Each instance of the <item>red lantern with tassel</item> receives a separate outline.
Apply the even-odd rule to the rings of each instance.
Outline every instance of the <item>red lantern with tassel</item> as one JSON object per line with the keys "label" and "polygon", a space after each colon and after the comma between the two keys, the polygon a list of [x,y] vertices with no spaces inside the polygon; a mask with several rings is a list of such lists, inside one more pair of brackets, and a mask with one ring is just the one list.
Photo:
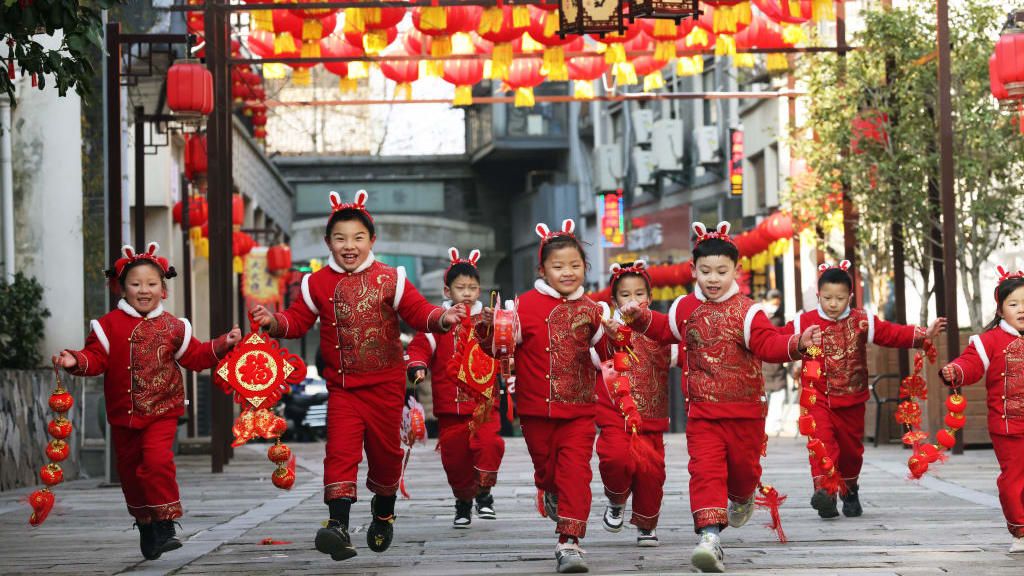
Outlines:
{"label": "red lantern with tassel", "polygon": [[213,100],[213,86],[212,75],[208,69],[197,60],[178,60],[168,69],[166,87],[166,102],[169,109],[178,114],[191,115],[207,115],[211,113],[214,107]]}

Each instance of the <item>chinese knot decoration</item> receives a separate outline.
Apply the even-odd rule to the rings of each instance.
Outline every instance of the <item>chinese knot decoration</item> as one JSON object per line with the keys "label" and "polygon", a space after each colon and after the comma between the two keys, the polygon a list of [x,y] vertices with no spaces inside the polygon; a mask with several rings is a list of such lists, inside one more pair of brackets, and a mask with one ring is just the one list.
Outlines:
{"label": "chinese knot decoration", "polygon": [[922,413],[919,402],[927,399],[927,383],[921,375],[926,357],[931,364],[936,362],[937,350],[929,340],[924,340],[923,351],[915,354],[913,373],[901,381],[900,392],[901,401],[896,410],[895,419],[908,430],[903,436],[903,443],[913,447],[913,453],[908,459],[909,476],[913,479],[919,479],[926,473],[931,464],[944,461],[947,457],[943,452],[952,448],[955,443],[955,433],[965,425],[966,398],[960,394],[959,388],[954,388],[954,393],[947,398],[946,405],[948,412],[945,418],[946,427],[938,432],[936,436],[937,444],[928,442],[929,434],[920,428]]}
{"label": "chinese knot decoration", "polygon": [[63,461],[69,456],[70,450],[69,440],[73,427],[67,416],[73,405],[73,397],[63,386],[58,365],[55,361],[54,367],[57,384],[47,403],[56,416],[48,424],[48,434],[54,438],[47,445],[46,454],[50,462],[40,469],[40,478],[47,487],[34,491],[29,497],[29,503],[33,510],[28,522],[33,526],[39,526],[46,520],[55,503],[55,495],[50,489],[64,481],[63,471],[59,463]]}
{"label": "chinese knot decoration", "polygon": [[816,437],[816,420],[811,410],[818,400],[818,394],[816,387],[825,381],[824,363],[821,358],[822,350],[816,346],[808,347],[801,372],[800,416],[798,422],[799,432],[808,438],[807,448],[812,468],[816,466],[822,471],[822,477],[818,487],[831,495],[845,493],[847,488],[845,482],[835,469],[835,464],[830,456],[824,443]]}
{"label": "chinese knot decoration", "polygon": [[240,446],[257,437],[276,441],[268,452],[268,458],[278,466],[271,478],[276,487],[287,490],[293,486],[295,481],[295,459],[288,447],[280,442],[280,437],[287,429],[287,421],[270,411],[291,384],[300,383],[305,375],[305,363],[296,355],[290,353],[275,340],[259,333],[257,324],[253,323],[250,327],[251,333],[225,357],[217,367],[215,374],[219,384],[229,393],[233,393],[235,401],[243,407],[232,428],[235,438],[231,446]]}
{"label": "chinese knot decoration", "polygon": [[[495,376],[498,369],[498,362],[484,351],[474,337],[473,318],[468,314],[463,318],[461,328],[455,332],[454,354],[448,366],[449,374],[458,387],[470,395],[476,403],[476,407],[468,424],[471,435],[481,425],[489,420],[496,399],[495,390]],[[448,428],[458,434],[458,427]]]}

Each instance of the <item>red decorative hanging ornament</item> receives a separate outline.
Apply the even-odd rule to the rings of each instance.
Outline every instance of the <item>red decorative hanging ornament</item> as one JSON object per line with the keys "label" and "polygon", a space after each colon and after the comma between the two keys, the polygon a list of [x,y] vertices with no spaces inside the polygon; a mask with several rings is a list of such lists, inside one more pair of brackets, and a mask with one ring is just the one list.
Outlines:
{"label": "red decorative hanging ornament", "polygon": [[781,522],[780,507],[788,497],[780,494],[773,486],[759,483],[755,503],[760,508],[766,509],[769,512],[770,520],[766,527],[776,532],[779,542],[786,543],[788,540],[782,527]]}
{"label": "red decorative hanging ornament", "polygon": [[[948,413],[945,420],[948,430],[940,430],[936,436],[936,444],[927,443],[929,434],[920,428],[922,413],[919,402],[927,399],[927,383],[921,375],[926,359],[931,363],[935,362],[937,352],[931,341],[926,339],[923,343],[921,352],[915,354],[913,371],[911,375],[903,379],[900,388],[900,398],[904,400],[898,405],[894,418],[906,429],[902,439],[905,444],[911,446],[914,452],[908,459],[907,463],[910,479],[919,479],[927,472],[931,464],[944,462],[947,458],[944,452],[955,444],[953,433],[963,421],[962,414],[955,412]],[[963,410],[967,405],[962,396],[955,398],[951,396],[952,401],[947,401],[947,409],[951,406]]]}
{"label": "red decorative hanging ornament", "polygon": [[51,461],[40,469],[40,479],[47,487],[34,491],[28,498],[32,510],[29,520],[31,526],[39,526],[46,520],[55,502],[55,496],[50,488],[64,481],[63,470],[58,463],[66,460],[70,452],[70,447],[66,439],[72,434],[72,425],[66,416],[73,406],[73,397],[63,386],[59,365],[55,360],[53,364],[56,382],[56,387],[49,397],[48,404],[57,416],[49,422],[47,428],[49,433],[54,439],[49,442],[46,448],[46,456]]}
{"label": "red decorative hanging ornament", "polygon": [[800,433],[808,438],[807,448],[811,466],[820,469],[822,475],[816,479],[817,488],[824,490],[830,495],[845,494],[847,488],[845,482],[837,472],[833,461],[828,455],[827,448],[821,440],[816,438],[817,422],[810,409],[818,402],[818,391],[816,387],[824,384],[826,377],[822,357],[823,350],[816,346],[810,346],[806,352],[801,372],[800,415],[798,419],[798,428]]}
{"label": "red decorative hanging ornament", "polygon": [[406,447],[402,465],[399,487],[403,497],[409,500],[410,496],[406,487],[405,474],[411,455],[413,446],[417,443],[424,444],[427,436],[425,421],[425,411],[422,405],[413,396],[409,396],[403,409],[403,416],[401,432],[401,440]]}

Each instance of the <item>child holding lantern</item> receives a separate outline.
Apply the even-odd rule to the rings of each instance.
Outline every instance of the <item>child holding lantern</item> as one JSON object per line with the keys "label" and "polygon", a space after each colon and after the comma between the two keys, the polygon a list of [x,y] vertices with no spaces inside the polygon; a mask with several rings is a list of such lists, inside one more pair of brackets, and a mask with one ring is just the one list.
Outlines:
{"label": "child holding lantern", "polygon": [[871,343],[894,348],[920,348],[945,329],[946,318],[937,318],[926,331],[920,327],[900,325],[884,321],[861,308],[852,308],[852,280],[848,271],[850,263],[844,260],[837,266],[822,264],[819,268],[817,310],[801,313],[781,330],[786,334],[795,334],[811,326],[820,326],[822,336],[821,357],[816,363],[821,369],[820,377],[816,377],[812,385],[814,401],[802,401],[807,412],[801,423],[801,433],[813,437],[809,448],[816,457],[811,460],[812,475],[815,491],[810,503],[821,518],[838,518],[836,493],[843,499],[843,515],[854,518],[863,514],[858,494],[858,478],[863,462],[863,444],[865,403],[869,397],[866,347]]}
{"label": "child holding lantern", "polygon": [[[1012,536],[1010,553],[1024,553],[1024,272],[1009,273],[999,266],[999,281],[995,293],[997,308],[996,316],[981,335],[972,336],[963,354],[945,366],[940,373],[943,379],[953,387],[968,385],[985,378],[989,411],[988,426],[994,449],[1001,471],[997,481],[999,496],[1008,529]],[[951,444],[952,436],[940,430],[938,439],[941,445]],[[946,401],[952,412],[963,411],[961,406],[950,406],[951,402]]]}

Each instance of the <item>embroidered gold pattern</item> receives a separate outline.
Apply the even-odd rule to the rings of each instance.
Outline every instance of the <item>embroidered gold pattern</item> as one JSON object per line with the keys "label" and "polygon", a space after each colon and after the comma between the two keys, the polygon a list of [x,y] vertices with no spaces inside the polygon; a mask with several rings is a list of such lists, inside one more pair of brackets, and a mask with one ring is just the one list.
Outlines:
{"label": "embroidered gold pattern", "polygon": [[703,303],[694,311],[686,325],[685,335],[688,367],[687,382],[687,395],[690,402],[760,402],[764,393],[761,366],[745,348],[743,326],[745,315],[753,302],[740,298],[732,298],[722,303]]}
{"label": "embroidered gold pattern", "polygon": [[660,345],[655,341],[635,331],[632,336],[631,347],[640,360],[633,363],[627,375],[630,380],[632,396],[642,417],[656,419],[669,418],[669,405],[667,381],[670,361],[669,347]]}
{"label": "embroidered gold pattern", "polygon": [[1006,419],[1019,419],[1024,418],[1024,338],[1017,338],[1007,346],[1004,352],[1006,365],[1004,384],[1004,394],[1006,398],[1004,406]]}
{"label": "embroidered gold pattern", "polygon": [[865,310],[853,309],[848,317],[822,330],[822,347],[824,351],[825,379],[829,394],[839,396],[859,394],[867,389],[868,375],[865,351],[867,343],[868,321]]}
{"label": "embroidered gold pattern", "polygon": [[565,404],[587,404],[593,401],[596,372],[590,357],[590,341],[596,332],[600,323],[601,312],[599,307],[589,301],[578,300],[561,303],[553,309],[548,318],[548,325],[550,344],[550,378],[551,402]]}
{"label": "embroidered gold pattern", "polygon": [[184,390],[181,372],[173,356],[180,347],[184,338],[184,325],[168,312],[150,320],[139,322],[132,332],[130,340],[130,348],[133,414],[137,416],[160,416],[184,406]]}
{"label": "embroidered gold pattern", "polygon": [[397,273],[394,269],[383,269],[376,263],[364,273],[344,275],[335,287],[334,296],[335,316],[341,371],[353,373],[366,373],[388,368],[402,363],[402,350],[397,315],[392,305],[396,293]]}

